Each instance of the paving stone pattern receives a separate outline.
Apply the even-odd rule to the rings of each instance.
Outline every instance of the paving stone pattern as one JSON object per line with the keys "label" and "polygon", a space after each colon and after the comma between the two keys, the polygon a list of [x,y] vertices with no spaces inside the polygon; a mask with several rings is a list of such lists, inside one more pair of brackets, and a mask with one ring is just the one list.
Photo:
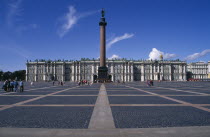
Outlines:
{"label": "paving stone pattern", "polygon": [[95,104],[97,97],[98,96],[57,96],[59,97],[55,96],[48,96],[50,97],[46,97],[32,102],[26,103],[28,104]]}
{"label": "paving stone pattern", "polygon": [[9,109],[5,110],[0,113],[0,127],[10,127],[29,128],[88,128],[89,122],[92,114],[93,108],[94,107],[16,107]]}
{"label": "paving stone pattern", "polygon": [[26,96],[0,96],[0,105],[6,105],[13,104],[23,101],[34,98],[36,96],[31,97],[30,95],[30,97]]}
{"label": "paving stone pattern", "polygon": [[[111,106],[114,123],[116,128],[136,128],[171,127],[196,126],[210,126],[210,82],[154,82],[154,86],[148,87],[145,82],[132,82],[123,84],[113,83],[105,84],[106,92],[107,93],[109,102],[104,104],[105,105]],[[57,81],[54,87],[51,82],[41,83],[43,82],[36,82],[32,87],[29,82],[25,82],[25,92],[21,93],[7,92],[0,90],[0,127],[36,128],[74,128],[79,129],[84,128],[88,128],[97,98],[104,95],[99,96],[99,90],[102,84],[94,84],[91,86],[85,85],[79,86],[75,83],[70,83],[66,82],[64,86],[58,85]],[[187,102],[193,104],[182,104],[174,101],[174,99]],[[14,104],[28,100],[28,103],[14,106]],[[202,96],[196,93],[206,93]],[[57,93],[52,96],[51,93]],[[38,100],[29,100],[34,98]],[[205,109],[201,109],[202,105]],[[190,93],[190,91],[195,92],[195,93]]]}
{"label": "paving stone pattern", "polygon": [[181,100],[194,104],[210,104],[210,96],[174,96],[170,98],[174,98],[180,100]]}
{"label": "paving stone pattern", "polygon": [[162,98],[155,96],[109,96],[109,100],[110,104],[179,104],[179,103],[172,101]]}
{"label": "paving stone pattern", "polygon": [[192,126],[209,126],[210,124],[210,116],[209,112],[206,112],[195,108],[189,107],[177,107],[172,106],[168,107],[111,107],[115,123],[116,128],[136,128],[167,127],[173,127]]}

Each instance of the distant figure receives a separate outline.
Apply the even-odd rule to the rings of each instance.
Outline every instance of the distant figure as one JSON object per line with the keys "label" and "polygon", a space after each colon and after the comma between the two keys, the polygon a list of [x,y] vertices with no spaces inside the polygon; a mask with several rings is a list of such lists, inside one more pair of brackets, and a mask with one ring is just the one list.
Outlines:
{"label": "distant figure", "polygon": [[55,83],[55,82],[54,80],[53,83],[53,87]]}
{"label": "distant figure", "polygon": [[1,88],[5,90],[3,91],[7,91],[7,86],[8,82],[7,79],[4,83],[3,87]]}
{"label": "distant figure", "polygon": [[31,86],[33,86],[33,80],[31,83]]}
{"label": "distant figure", "polygon": [[24,90],[24,84],[22,80],[21,80],[19,84],[20,86],[20,92],[23,92]]}
{"label": "distant figure", "polygon": [[151,87],[152,85],[153,87],[154,82],[153,84],[153,80],[150,80]]}
{"label": "distant figure", "polygon": [[149,86],[151,86],[150,80],[147,80],[147,86],[151,87]]}
{"label": "distant figure", "polygon": [[14,87],[14,81],[11,81],[10,84],[10,91],[13,91]]}
{"label": "distant figure", "polygon": [[14,81],[14,92],[17,92],[18,90],[18,82],[16,81]]}
{"label": "distant figure", "polygon": [[10,79],[7,83],[7,90],[9,93],[10,89]]}
{"label": "distant figure", "polygon": [[63,86],[63,82],[61,80],[60,84],[61,82],[61,86]]}

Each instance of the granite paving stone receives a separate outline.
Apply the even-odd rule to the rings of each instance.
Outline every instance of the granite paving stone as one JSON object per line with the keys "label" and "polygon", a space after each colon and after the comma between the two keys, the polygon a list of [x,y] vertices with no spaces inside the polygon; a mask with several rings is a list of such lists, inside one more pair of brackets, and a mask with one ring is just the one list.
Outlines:
{"label": "granite paving stone", "polygon": [[205,111],[201,110],[191,107],[183,107],[171,106],[169,107],[111,107],[114,120],[116,128],[140,128],[169,127],[174,127],[193,126],[209,126],[210,124],[210,113]]}
{"label": "granite paving stone", "polygon": [[49,97],[42,98],[38,100],[33,101],[26,104],[95,104],[97,97],[98,96],[47,96]]}
{"label": "granite paving stone", "polygon": [[210,104],[210,96],[169,96],[172,98],[180,100],[194,104]]}
{"label": "granite paving stone", "polygon": [[137,91],[133,90],[135,91],[107,91],[107,94],[110,95],[124,94],[136,94],[145,95],[149,95],[149,94],[141,91]]}
{"label": "granite paving stone", "polygon": [[39,92],[37,91],[33,92],[35,91],[26,91],[24,92],[20,92],[12,94],[7,94],[10,95],[21,95],[19,96],[24,95],[44,95],[49,94],[54,92],[44,91],[40,92],[39,90]]}
{"label": "granite paving stone", "polygon": [[179,91],[152,91],[150,92],[162,95],[196,95],[198,94],[185,92]]}
{"label": "granite paving stone", "polygon": [[179,103],[169,100],[159,97],[155,96],[110,96],[108,97],[109,99],[110,104],[179,104]]}
{"label": "granite paving stone", "polygon": [[56,95],[98,95],[99,91],[67,91],[63,92],[55,94]]}
{"label": "granite paving stone", "polygon": [[203,106],[206,108],[210,109],[210,106]]}
{"label": "granite paving stone", "polygon": [[13,107],[13,108],[1,111],[0,116],[0,127],[8,127],[27,128],[88,128],[88,125],[93,111],[93,107]]}
{"label": "granite paving stone", "polygon": [[0,105],[8,105],[17,103],[23,101],[37,97],[35,96],[0,96]]}

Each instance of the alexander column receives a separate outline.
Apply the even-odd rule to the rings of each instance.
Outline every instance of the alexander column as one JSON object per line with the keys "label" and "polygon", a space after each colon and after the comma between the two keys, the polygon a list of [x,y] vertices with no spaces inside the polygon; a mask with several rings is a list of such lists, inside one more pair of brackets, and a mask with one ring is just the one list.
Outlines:
{"label": "alexander column", "polygon": [[100,29],[100,67],[98,69],[98,80],[102,82],[107,81],[108,79],[108,68],[106,66],[106,28],[107,22],[105,20],[105,16],[104,18],[105,12],[103,8],[101,12],[102,16],[101,19],[99,23]]}

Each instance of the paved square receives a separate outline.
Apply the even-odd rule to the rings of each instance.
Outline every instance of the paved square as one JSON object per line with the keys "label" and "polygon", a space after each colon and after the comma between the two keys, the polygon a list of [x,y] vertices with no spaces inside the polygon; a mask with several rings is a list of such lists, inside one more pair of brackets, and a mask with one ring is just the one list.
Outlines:
{"label": "paved square", "polygon": [[0,127],[9,127],[28,128],[88,128],[88,125],[92,114],[93,108],[94,107],[15,107],[13,108],[1,111],[0,116]]}
{"label": "paved square", "polygon": [[110,104],[179,104],[179,103],[172,101],[162,98],[155,96],[109,96],[109,100]]}
{"label": "paved square", "polygon": [[111,130],[115,131],[119,129],[123,132],[126,127],[126,132],[133,128],[137,131],[141,128],[149,128],[182,127],[210,127],[210,96],[208,88],[210,84],[209,82],[200,83],[192,82],[155,82],[155,86],[149,87],[143,82],[129,82],[131,83],[119,84],[114,83],[104,84],[94,84],[90,86],[87,85],[79,86],[75,83],[70,83],[63,86],[57,85],[53,86],[48,83],[35,83],[35,86],[30,86],[30,84],[26,82],[26,91],[22,93],[18,92],[19,93],[0,91],[0,133],[2,128],[29,128],[44,129],[42,128],[78,129],[78,133],[82,129],[87,129],[87,131],[91,131],[101,129],[106,130],[105,133]]}
{"label": "paved square", "polygon": [[28,100],[34,98],[34,96],[30,97],[32,96],[0,96],[0,105],[6,105],[13,104],[23,101]]}
{"label": "paved square", "polygon": [[125,91],[127,90],[123,91],[122,90],[116,91],[109,91],[108,89],[107,94],[110,95],[117,95],[122,94],[135,95],[148,95],[150,94],[140,91],[134,91],[136,90],[129,91]]}
{"label": "paved square", "polygon": [[179,91],[163,90],[165,91],[160,90],[156,90],[158,91],[150,91],[150,92],[162,95],[197,95],[195,93],[191,93]]}
{"label": "paved square", "polygon": [[99,91],[79,91],[81,90],[75,91],[76,90],[72,91],[67,91],[56,94],[54,95],[98,95]]}
{"label": "paved square", "polygon": [[49,96],[35,101],[33,101],[29,103],[26,104],[95,104],[97,97],[98,96],[57,96],[59,97],[55,96]]}
{"label": "paved square", "polygon": [[141,128],[162,127],[172,127],[191,126],[209,126],[210,124],[210,117],[209,112],[207,112],[190,107],[177,107],[171,106],[169,107],[111,107],[115,123],[116,128]]}
{"label": "paved square", "polygon": [[195,104],[210,104],[210,96],[174,96],[170,98],[173,98],[184,101]]}

